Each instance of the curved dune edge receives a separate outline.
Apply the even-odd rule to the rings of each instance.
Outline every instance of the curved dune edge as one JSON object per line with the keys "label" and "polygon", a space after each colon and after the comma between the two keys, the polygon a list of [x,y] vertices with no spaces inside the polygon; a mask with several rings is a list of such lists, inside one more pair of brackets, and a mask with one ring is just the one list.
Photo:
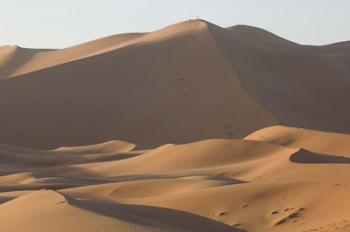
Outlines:
{"label": "curved dune edge", "polygon": [[68,147],[61,147],[54,150],[55,151],[65,152],[69,152],[79,154],[89,154],[106,153],[127,152],[134,150],[136,147],[136,145],[123,141],[113,140],[115,141],[108,141],[106,142],[93,145],[80,146]]}
{"label": "curved dune edge", "polygon": [[257,131],[245,137],[244,139],[271,143],[296,148],[300,147],[313,152],[338,155],[342,156],[343,155],[350,156],[350,135],[346,134],[318,131],[314,130],[299,128],[295,128],[283,126],[272,126]]}

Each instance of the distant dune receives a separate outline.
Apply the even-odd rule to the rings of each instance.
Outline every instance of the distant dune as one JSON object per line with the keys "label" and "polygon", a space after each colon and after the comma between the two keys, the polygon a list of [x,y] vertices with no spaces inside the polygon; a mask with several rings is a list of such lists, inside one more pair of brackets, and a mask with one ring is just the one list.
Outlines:
{"label": "distant dune", "polygon": [[301,45],[280,37],[262,29],[245,25],[223,28],[203,20],[189,20],[152,32],[114,35],[63,49],[32,49],[15,46],[0,46],[0,232],[117,231],[161,231],[304,232],[308,231],[331,232],[350,232],[350,204],[348,200],[350,181],[350,42],[346,41],[323,46]]}

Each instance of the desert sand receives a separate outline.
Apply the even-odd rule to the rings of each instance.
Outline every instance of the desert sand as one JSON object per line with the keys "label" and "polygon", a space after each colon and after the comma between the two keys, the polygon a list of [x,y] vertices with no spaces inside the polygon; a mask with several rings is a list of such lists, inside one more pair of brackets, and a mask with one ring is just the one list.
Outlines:
{"label": "desert sand", "polygon": [[350,46],[348,41],[322,46],[301,45],[287,40],[262,29],[243,25],[223,28],[203,20],[189,20],[152,32],[114,35],[63,49],[32,49],[15,46],[0,46],[0,232],[59,232],[64,231],[87,232],[102,231],[145,232],[162,231],[303,232],[350,232],[350,106]]}

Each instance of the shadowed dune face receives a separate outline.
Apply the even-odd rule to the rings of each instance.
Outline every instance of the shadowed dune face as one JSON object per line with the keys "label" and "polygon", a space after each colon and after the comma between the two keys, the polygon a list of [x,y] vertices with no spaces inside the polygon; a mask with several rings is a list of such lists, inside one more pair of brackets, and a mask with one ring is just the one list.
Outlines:
{"label": "shadowed dune face", "polygon": [[318,164],[316,163],[323,164],[321,163],[330,164],[334,164],[338,163],[341,164],[345,164],[350,163],[350,158],[345,157],[341,156],[328,155],[312,153],[305,150],[301,150],[300,152],[293,154],[290,158],[291,161],[299,163],[311,163]]}
{"label": "shadowed dune face", "polygon": [[[263,30],[249,28],[245,30],[238,28],[227,32],[216,26],[212,26],[212,32],[222,52],[234,68],[241,83],[252,96],[274,115],[281,124],[296,127],[303,127],[321,130],[340,132],[349,132],[349,123],[348,116],[350,112],[346,102],[349,101],[348,91],[350,84],[350,69],[333,57],[328,56],[320,52],[324,47],[315,47],[311,49],[307,46],[298,45],[280,38]],[[243,30],[243,34],[255,39],[247,39],[243,36],[235,34]],[[349,54],[340,47],[336,50],[340,53]]]}

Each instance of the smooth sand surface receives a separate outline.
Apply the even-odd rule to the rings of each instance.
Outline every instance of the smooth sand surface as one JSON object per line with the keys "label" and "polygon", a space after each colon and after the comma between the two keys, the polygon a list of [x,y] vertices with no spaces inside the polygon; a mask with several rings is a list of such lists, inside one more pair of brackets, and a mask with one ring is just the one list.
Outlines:
{"label": "smooth sand surface", "polygon": [[350,232],[350,98],[350,46],[348,41],[322,46],[301,45],[287,40],[262,29],[243,25],[223,28],[202,20],[189,20],[152,32],[114,35],[63,49],[31,49],[14,46],[0,46],[0,232],[97,231],[150,232],[156,231],[261,232]]}

